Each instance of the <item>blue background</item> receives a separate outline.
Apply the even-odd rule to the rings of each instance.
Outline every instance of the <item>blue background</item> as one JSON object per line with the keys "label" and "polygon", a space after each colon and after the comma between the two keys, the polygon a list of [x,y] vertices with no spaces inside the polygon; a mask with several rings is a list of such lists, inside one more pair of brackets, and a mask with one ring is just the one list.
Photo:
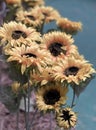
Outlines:
{"label": "blue background", "polygon": [[[95,69],[96,67],[96,0],[46,0],[46,6],[51,6],[58,10],[60,14],[64,17],[66,17],[71,20],[74,21],[81,21],[83,25],[83,30],[76,35],[74,36],[75,44],[78,47],[80,54],[84,55],[85,59],[89,60],[94,66]],[[77,104],[75,108],[77,110],[78,114],[78,124],[76,130],[96,130],[96,78],[94,79],[93,79],[83,93],[82,93],[77,101]],[[55,25],[51,25],[50,28],[53,26]]]}

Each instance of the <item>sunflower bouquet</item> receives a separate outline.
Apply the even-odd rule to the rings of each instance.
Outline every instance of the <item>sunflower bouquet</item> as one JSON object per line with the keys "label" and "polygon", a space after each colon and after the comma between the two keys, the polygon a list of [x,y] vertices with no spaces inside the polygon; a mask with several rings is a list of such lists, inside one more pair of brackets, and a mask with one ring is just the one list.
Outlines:
{"label": "sunflower bouquet", "polygon": [[[75,103],[75,98],[79,96],[85,89],[90,82],[95,76],[96,71],[91,63],[84,58],[84,56],[79,53],[78,48],[74,43],[73,35],[75,35],[82,30],[82,23],[69,20],[69,19],[61,16],[57,10],[50,6],[46,6],[44,0],[2,0],[0,5],[2,10],[1,9],[1,13],[0,42],[2,53],[0,57],[0,61],[4,62],[7,66],[5,70],[11,82],[4,86],[0,86],[0,100],[8,110],[7,115],[12,120],[9,122],[10,127],[7,126],[8,130],[36,130],[40,129],[45,130],[74,130],[78,121],[78,113],[74,111]],[[57,27],[49,29],[45,31],[46,26],[51,24],[53,21],[56,26]],[[73,92],[73,98],[71,95],[71,99],[70,103],[67,102],[69,97],[68,93],[71,89]],[[10,124],[12,122],[14,124]]]}

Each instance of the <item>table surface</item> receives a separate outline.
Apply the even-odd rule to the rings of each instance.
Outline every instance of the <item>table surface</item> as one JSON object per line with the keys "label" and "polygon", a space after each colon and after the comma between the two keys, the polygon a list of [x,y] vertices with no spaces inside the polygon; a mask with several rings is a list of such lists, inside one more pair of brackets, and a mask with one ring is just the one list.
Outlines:
{"label": "table surface", "polygon": [[[81,21],[83,24],[83,28],[82,32],[80,32],[76,35],[74,36],[75,44],[78,46],[80,54],[84,55],[85,58],[91,62],[94,66],[95,69],[96,67],[96,0],[46,0],[46,4],[47,6],[51,6],[58,10],[63,17],[66,17],[71,20],[76,21]],[[77,101],[76,109],[78,112],[79,119],[78,124],[76,130],[96,130],[96,98],[95,100],[96,94],[96,78],[94,79],[93,79],[83,93],[82,93]]]}

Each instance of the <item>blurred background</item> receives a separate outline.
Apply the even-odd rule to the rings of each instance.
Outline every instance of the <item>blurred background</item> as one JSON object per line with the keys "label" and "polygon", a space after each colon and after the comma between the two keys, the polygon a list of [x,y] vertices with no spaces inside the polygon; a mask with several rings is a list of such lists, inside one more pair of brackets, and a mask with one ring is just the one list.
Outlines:
{"label": "blurred background", "polygon": [[[91,62],[96,69],[96,0],[46,0],[46,5],[52,6],[59,11],[62,16],[74,21],[81,21],[83,25],[83,30],[76,35],[74,36],[75,44],[78,47],[80,54],[84,55],[85,59],[86,59]],[[76,130],[91,130],[91,129],[95,130],[96,128],[96,78],[94,79],[93,79],[85,90],[80,96],[77,100],[77,103],[75,108],[78,113],[79,119],[78,124]],[[54,27],[54,24],[50,26],[50,29],[53,25]]]}

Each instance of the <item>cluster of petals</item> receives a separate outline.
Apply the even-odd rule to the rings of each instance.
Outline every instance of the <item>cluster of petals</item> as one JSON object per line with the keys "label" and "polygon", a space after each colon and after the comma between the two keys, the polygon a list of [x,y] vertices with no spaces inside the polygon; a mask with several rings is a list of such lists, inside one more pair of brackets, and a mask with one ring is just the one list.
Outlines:
{"label": "cluster of petals", "polygon": [[52,70],[53,72],[52,71],[52,76],[54,77],[56,81],[60,81],[62,84],[65,80],[66,81],[69,83],[74,83],[78,85],[83,81],[87,80],[86,79],[91,77],[92,75],[92,74],[96,73],[95,69],[93,68],[92,64],[88,63],[89,62],[80,57],[80,59],[77,59],[72,56],[71,57],[67,57],[63,60],[62,60],[54,66]]}
{"label": "cluster of petals", "polygon": [[54,32],[50,32],[43,35],[43,40],[41,46],[40,44],[41,48],[43,48],[46,52],[47,50],[50,54],[50,58],[53,59],[51,60],[56,62],[58,59],[62,58],[63,60],[65,57],[70,55],[72,54],[76,55],[74,54],[78,52],[78,48],[73,44],[74,42],[73,38],[71,37],[72,36],[63,32],[57,31],[52,31]]}
{"label": "cluster of petals", "polygon": [[36,93],[36,103],[37,105],[39,110],[41,111],[54,110],[58,110],[58,109],[60,106],[61,105],[66,103],[66,99],[67,99],[66,95],[68,91],[68,87],[66,86],[62,87],[58,85],[60,84],[49,84],[51,85],[46,85],[42,87],[39,87]]}
{"label": "cluster of petals", "polygon": [[51,74],[52,70],[52,67],[50,67],[46,66],[44,69],[44,67],[37,73],[32,71],[31,73],[30,71],[30,80],[35,84],[40,84],[40,86],[44,85],[51,82],[54,82],[54,79]]}
{"label": "cluster of petals", "polygon": [[37,39],[37,42],[39,38],[40,40],[40,33],[38,32],[36,32],[36,30],[30,27],[28,27],[24,24],[15,22],[16,21],[12,21],[8,23],[4,23],[3,26],[4,27],[0,27],[0,31],[1,45],[2,43],[5,47],[6,44],[8,44],[8,46],[14,46],[18,44],[18,45],[23,42],[23,43],[25,42],[32,41],[36,41]]}
{"label": "cluster of petals", "polygon": [[69,33],[73,34],[77,32],[82,30],[82,23],[81,22],[77,22],[69,20],[69,19],[61,17],[61,18],[58,19],[56,23],[59,28],[67,33]]}
{"label": "cluster of petals", "polygon": [[14,4],[12,5],[17,4],[21,4],[21,0],[5,0],[7,4]]}
{"label": "cluster of petals", "polygon": [[68,107],[61,109],[60,110],[57,114],[56,118],[57,120],[57,124],[61,127],[67,130],[72,128],[76,126],[77,120],[77,113],[72,110],[72,108]]}
{"label": "cluster of petals", "polygon": [[42,24],[44,17],[43,15],[40,11],[40,7],[37,6],[32,9],[26,11],[25,9],[25,11],[22,9],[18,10],[16,13],[16,20],[25,24],[29,26],[33,26],[35,28],[41,25],[42,25]]}
{"label": "cluster of petals", "polygon": [[7,60],[8,62],[17,61],[17,63],[21,65],[21,70],[22,74],[24,73],[27,68],[31,66],[36,67],[39,69],[37,70],[41,69],[41,66],[45,66],[48,61],[47,55],[48,55],[45,51],[40,49],[38,45],[34,43],[30,43],[32,44],[29,46],[24,45],[24,44],[19,47],[19,46],[8,49],[5,49],[5,55],[8,55],[8,59]]}
{"label": "cluster of petals", "polygon": [[59,12],[55,9],[49,6],[41,6],[40,9],[41,13],[44,15],[45,23],[49,23],[50,22],[58,19],[59,17],[60,19],[60,15]]}

